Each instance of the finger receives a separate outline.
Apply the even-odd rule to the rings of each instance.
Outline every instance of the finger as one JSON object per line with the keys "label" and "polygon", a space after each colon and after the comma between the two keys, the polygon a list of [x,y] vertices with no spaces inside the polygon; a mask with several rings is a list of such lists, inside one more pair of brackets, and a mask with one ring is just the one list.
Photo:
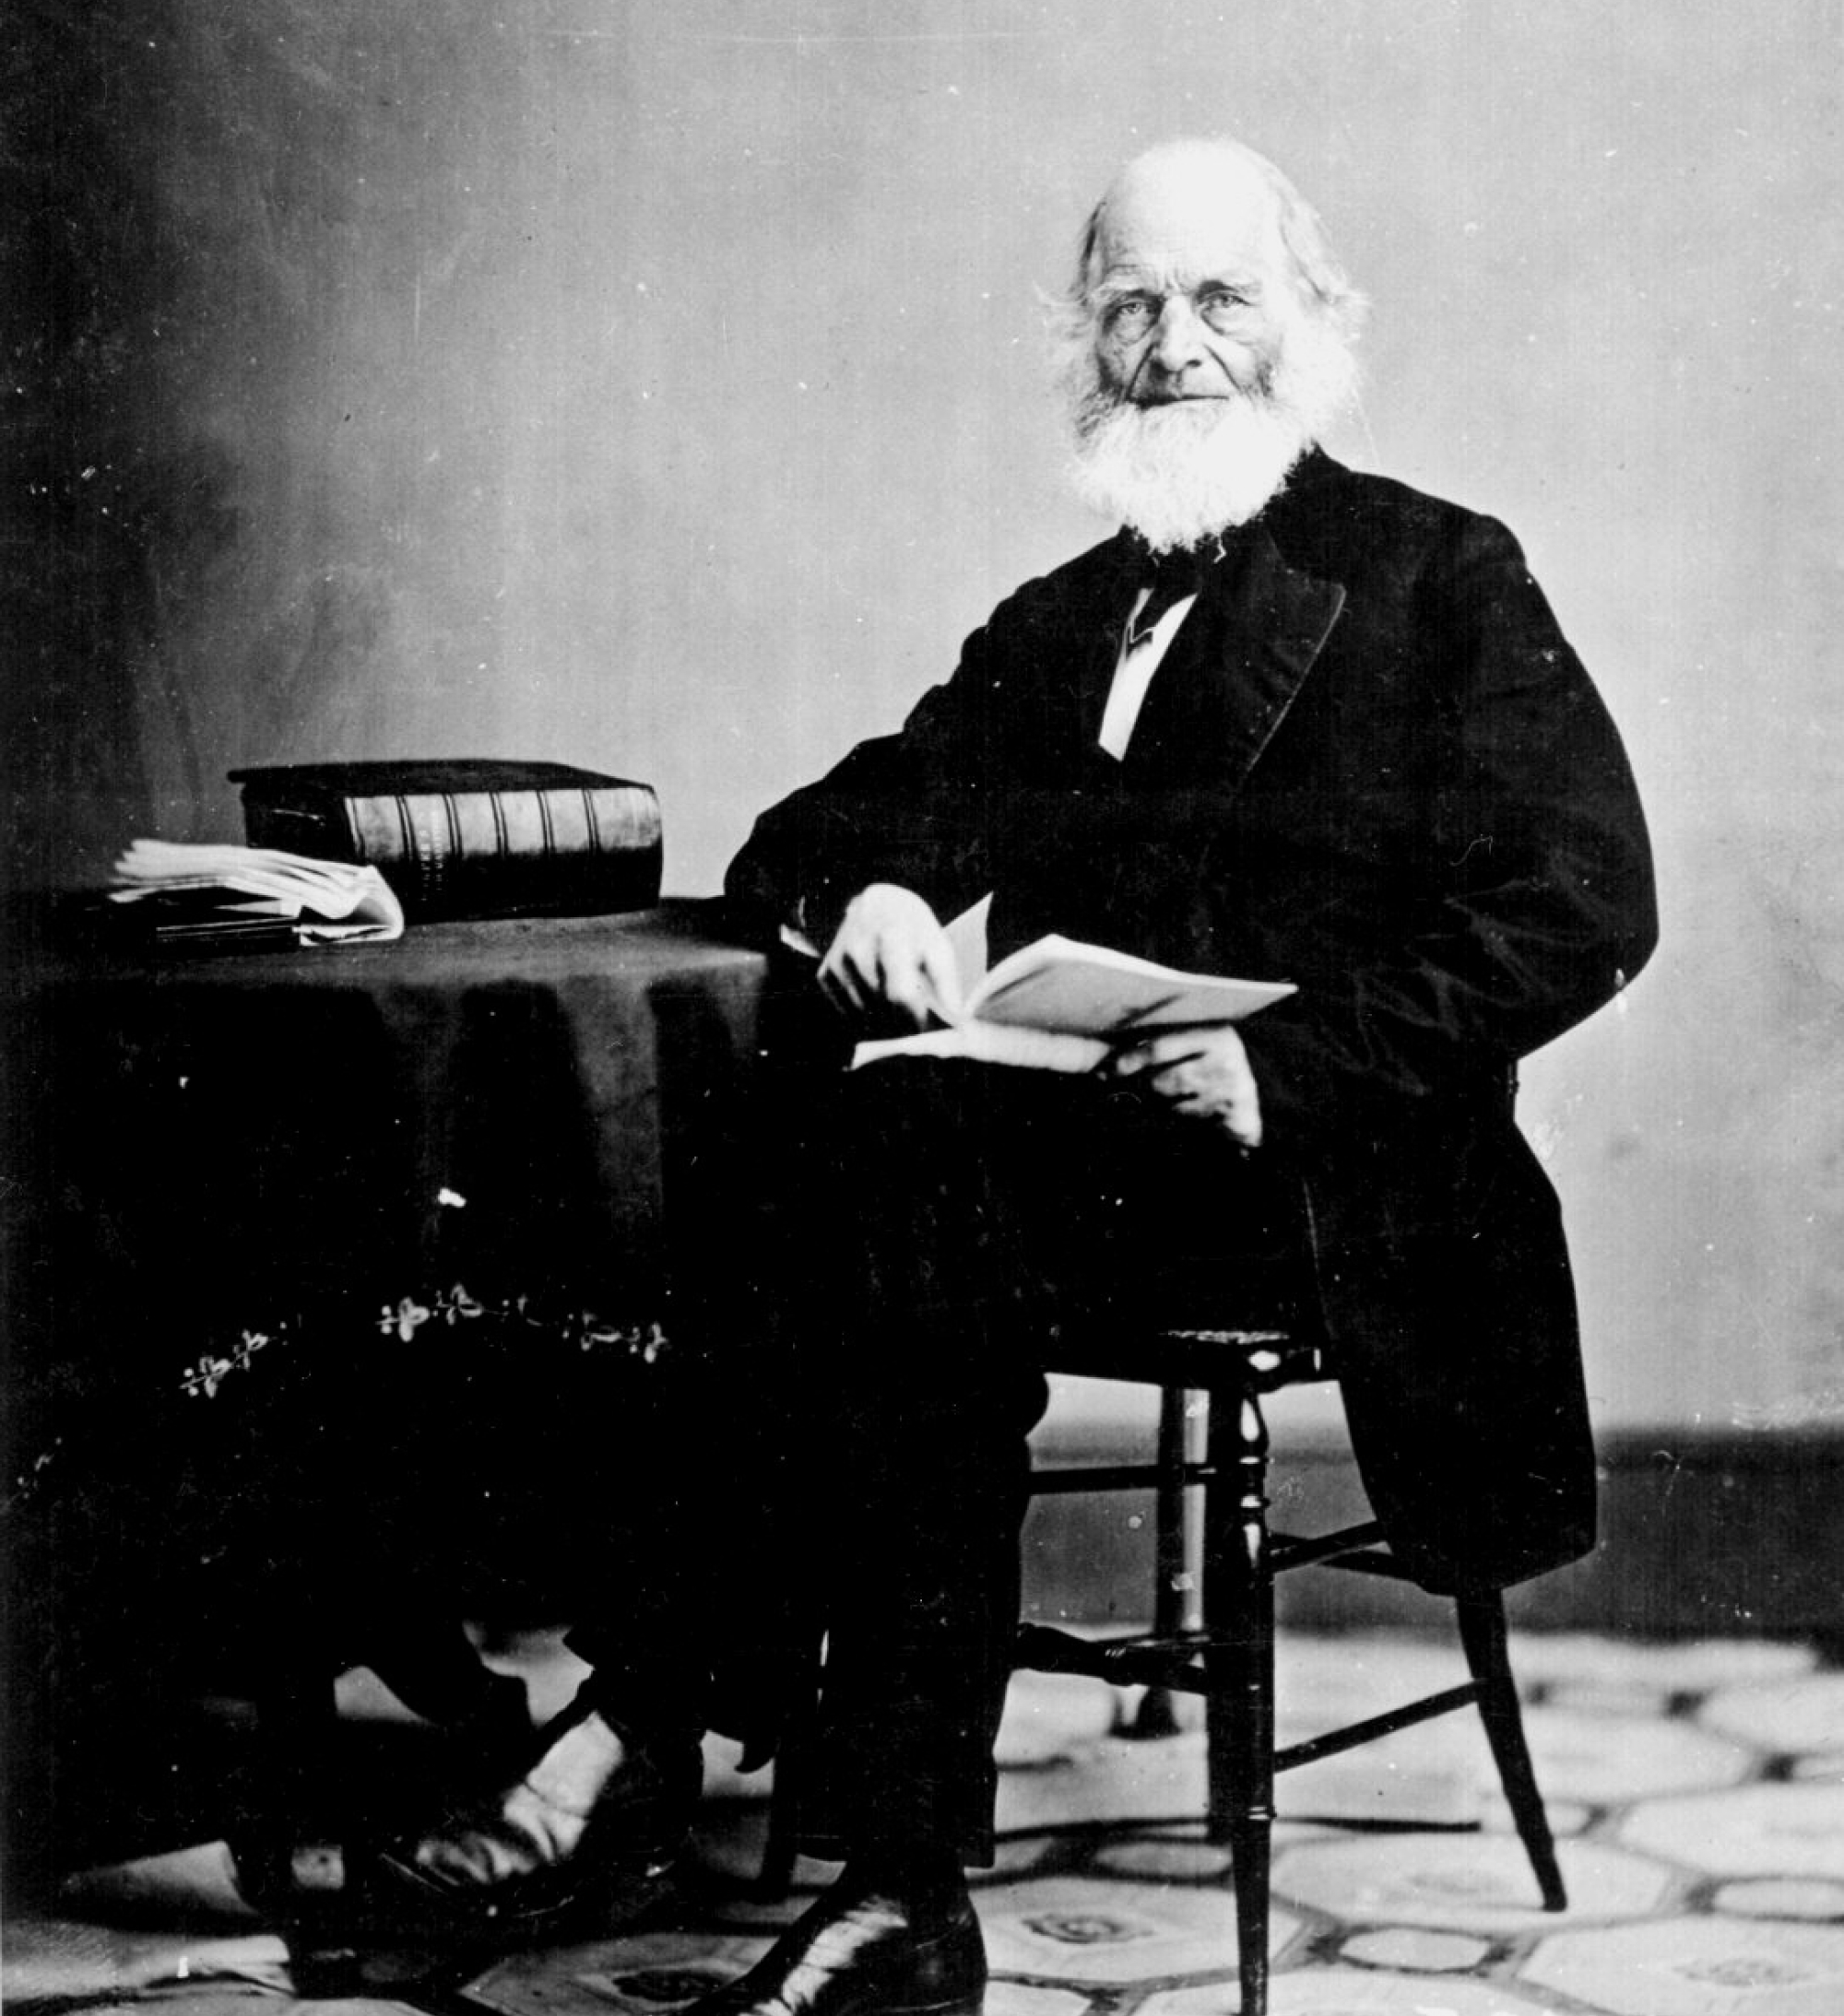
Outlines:
{"label": "finger", "polygon": [[1154,1038],[1142,1046],[1149,1062],[1149,1068],[1164,1070],[1201,1060],[1206,1054],[1193,1032],[1167,1032]]}
{"label": "finger", "polygon": [[829,1007],[839,1015],[848,1018],[862,1013],[862,1002],[855,992],[841,980],[835,977],[829,982],[822,981],[822,993]]}
{"label": "finger", "polygon": [[866,1004],[862,984],[844,955],[835,954],[822,964],[819,976],[822,987],[832,1005],[843,1012],[862,1012]]}
{"label": "finger", "polygon": [[1149,1089],[1164,1101],[1183,1110],[1190,1110],[1207,1098],[1205,1091],[1193,1079],[1177,1067],[1168,1067],[1151,1075],[1148,1080]]}
{"label": "finger", "polygon": [[919,1025],[928,1020],[928,1000],[923,984],[921,968],[914,950],[906,942],[885,936],[879,943],[878,990],[883,1000],[906,1013]]}
{"label": "finger", "polygon": [[1180,1088],[1166,1067],[1161,1067],[1150,1058],[1144,1058],[1130,1077],[1141,1098],[1156,1100],[1163,1104],[1170,1104],[1179,1096]]}
{"label": "finger", "polygon": [[944,1020],[953,1020],[961,1014],[963,1003],[956,960],[952,944],[943,934],[923,946],[919,961],[924,982],[932,997],[930,1005]]}

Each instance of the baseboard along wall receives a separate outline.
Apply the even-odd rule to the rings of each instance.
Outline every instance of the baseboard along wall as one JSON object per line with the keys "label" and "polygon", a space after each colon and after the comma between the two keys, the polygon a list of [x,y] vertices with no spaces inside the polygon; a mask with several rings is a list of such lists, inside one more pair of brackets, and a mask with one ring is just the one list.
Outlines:
{"label": "baseboard along wall", "polygon": [[[1646,1637],[1787,1635],[1844,1645],[1844,1433],[1669,1432],[1612,1433],[1602,1438],[1602,1534],[1594,1554],[1507,1594],[1513,1624],[1539,1630],[1618,1631]],[[1044,1498],[1034,1503],[1025,1531],[1026,1602],[1034,1616],[1095,1623],[1142,1621],[1151,1604],[1153,1515],[1151,1492]],[[1305,1572],[1287,1577],[1279,1591],[1282,1621],[1302,1630],[1415,1627],[1439,1620],[1436,1598],[1381,1579]],[[1366,1503],[1348,1449],[1318,1436],[1277,1447],[1271,1485],[1274,1526],[1307,1533],[1366,1518]],[[1085,1423],[1072,1449],[1061,1436],[1044,1454],[1059,1461],[1126,1461],[1135,1453],[1121,1438]]]}

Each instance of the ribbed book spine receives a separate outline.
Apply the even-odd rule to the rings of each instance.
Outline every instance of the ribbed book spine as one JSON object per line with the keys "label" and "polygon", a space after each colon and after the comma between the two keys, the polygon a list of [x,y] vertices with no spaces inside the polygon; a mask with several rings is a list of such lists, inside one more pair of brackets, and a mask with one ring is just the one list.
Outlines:
{"label": "ribbed book spine", "polygon": [[648,786],[629,784],[617,785],[366,794],[310,805],[246,801],[246,820],[253,843],[308,853],[331,851],[379,867],[413,918],[544,914],[580,914],[649,907],[659,896],[661,827],[657,800]]}

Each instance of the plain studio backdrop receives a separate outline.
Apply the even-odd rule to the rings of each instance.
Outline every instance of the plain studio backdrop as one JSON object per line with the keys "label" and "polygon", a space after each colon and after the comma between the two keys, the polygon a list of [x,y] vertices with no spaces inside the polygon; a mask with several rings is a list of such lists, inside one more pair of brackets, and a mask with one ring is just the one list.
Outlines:
{"label": "plain studio backdrop", "polygon": [[1665,947],[1627,999],[1529,1067],[1523,1118],[1564,1192],[1579,1267],[1591,1381],[1602,1426],[1814,1434],[1844,1418],[1844,962],[1838,422],[1840,9],[1834,0],[1654,5],[1099,0],[15,0],[7,37],[8,246],[27,277],[6,296],[14,639],[1,703],[17,879],[91,880],[129,834],[237,838],[230,766],[337,757],[479,754],[571,760],[652,781],[664,799],[669,891],[709,894],[756,810],[904,713],[999,595],[1105,533],[1064,497],[1038,293],[1064,284],[1082,215],[1121,158],[1174,133],[1236,133],[1294,173],[1374,303],[1364,409],[1330,444],[1344,458],[1494,513],[1512,525],[1626,735],[1657,830]]}

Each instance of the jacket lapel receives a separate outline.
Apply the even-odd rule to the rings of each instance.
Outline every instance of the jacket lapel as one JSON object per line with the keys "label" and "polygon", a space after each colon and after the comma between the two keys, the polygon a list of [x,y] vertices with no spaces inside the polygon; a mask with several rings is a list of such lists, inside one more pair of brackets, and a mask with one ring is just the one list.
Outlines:
{"label": "jacket lapel", "polygon": [[1258,522],[1235,542],[1156,672],[1128,752],[1126,770],[1147,782],[1207,784],[1215,792],[1238,790],[1288,712],[1340,615],[1346,596],[1342,584],[1294,567],[1285,560],[1265,523]]}

